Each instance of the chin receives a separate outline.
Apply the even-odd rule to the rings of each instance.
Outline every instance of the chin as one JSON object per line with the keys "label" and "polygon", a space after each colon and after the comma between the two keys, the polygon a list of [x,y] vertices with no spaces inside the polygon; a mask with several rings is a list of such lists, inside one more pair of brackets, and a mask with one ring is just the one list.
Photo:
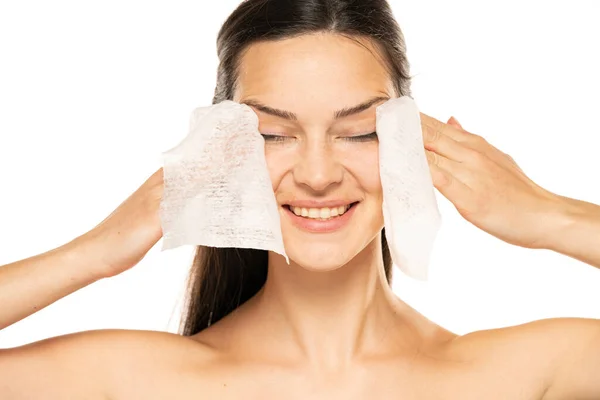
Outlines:
{"label": "chin", "polygon": [[290,260],[303,269],[314,272],[322,272],[333,271],[342,267],[352,260],[353,257],[344,256],[343,254],[320,251],[309,251],[311,252],[299,254],[290,254]]}
{"label": "chin", "polygon": [[301,235],[287,241],[286,248],[286,253],[292,262],[305,270],[317,272],[324,272],[336,270],[344,266],[350,262],[360,253],[364,250],[369,241],[360,237],[348,237],[348,235],[326,235],[319,238],[318,235],[310,235],[313,237],[304,237],[305,235]]}

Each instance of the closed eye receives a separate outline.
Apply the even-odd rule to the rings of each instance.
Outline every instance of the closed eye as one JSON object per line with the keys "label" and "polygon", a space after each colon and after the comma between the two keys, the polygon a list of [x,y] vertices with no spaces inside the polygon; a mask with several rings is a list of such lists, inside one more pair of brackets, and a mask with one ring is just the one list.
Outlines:
{"label": "closed eye", "polygon": [[345,140],[352,141],[363,142],[368,141],[377,140],[377,132],[373,132],[365,135],[354,136],[344,137]]}
{"label": "closed eye", "polygon": [[265,141],[274,142],[283,142],[286,138],[286,136],[278,135],[261,134],[263,137]]}
{"label": "closed eye", "polygon": [[[373,132],[368,134],[355,136],[351,136],[343,137],[344,140],[358,142],[365,142],[374,140],[378,140],[377,132]],[[282,142],[292,137],[288,137],[283,135],[261,134],[265,141],[274,142]]]}

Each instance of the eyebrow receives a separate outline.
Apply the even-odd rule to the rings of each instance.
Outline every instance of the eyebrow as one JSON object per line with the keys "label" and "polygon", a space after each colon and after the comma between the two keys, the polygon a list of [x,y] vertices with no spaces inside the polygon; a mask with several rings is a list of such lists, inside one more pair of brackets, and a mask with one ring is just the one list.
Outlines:
{"label": "eyebrow", "polygon": [[[391,99],[386,96],[376,96],[358,105],[344,108],[333,113],[334,119],[339,119],[356,114],[368,109],[375,104],[381,101]],[[267,106],[255,100],[250,99],[239,102],[239,103],[254,107],[260,111],[271,115],[289,120],[296,121],[298,120],[297,115],[289,111],[277,109]]]}

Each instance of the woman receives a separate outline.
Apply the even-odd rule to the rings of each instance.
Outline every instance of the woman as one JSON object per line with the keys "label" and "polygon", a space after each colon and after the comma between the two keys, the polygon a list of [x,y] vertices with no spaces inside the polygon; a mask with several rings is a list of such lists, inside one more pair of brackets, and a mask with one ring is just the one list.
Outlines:
{"label": "woman", "polygon": [[[395,296],[390,287],[391,262],[382,231],[381,192],[377,167],[378,152],[375,130],[375,107],[389,98],[410,95],[410,81],[403,37],[385,1],[308,1],[252,0],[242,3],[226,22],[218,36],[220,66],[214,104],[227,99],[250,105],[259,117],[267,161],[281,217],[284,242],[292,264],[288,267],[279,255],[256,250],[199,248],[192,267],[187,307],[181,335],[158,332],[110,330],[75,333],[0,352],[0,398],[89,399],[242,398],[568,399],[600,397],[600,321],[579,319],[555,319],[458,336],[428,320]],[[523,247],[552,249],[600,268],[600,254],[592,239],[600,230],[600,207],[550,193],[529,180],[514,161],[477,135],[464,131],[455,119],[444,124],[422,113],[424,141],[435,185],[471,223],[507,242]],[[162,192],[162,173],[160,169],[117,209],[91,231],[60,248],[0,268],[0,327],[5,327],[99,279],[114,276],[132,268],[161,237],[158,207]]]}

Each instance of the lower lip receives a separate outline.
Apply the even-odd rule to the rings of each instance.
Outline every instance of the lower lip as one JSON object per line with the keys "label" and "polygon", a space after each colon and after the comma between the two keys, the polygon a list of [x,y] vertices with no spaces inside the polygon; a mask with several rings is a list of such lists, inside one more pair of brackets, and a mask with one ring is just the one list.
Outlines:
{"label": "lower lip", "polygon": [[318,233],[324,233],[333,232],[342,228],[347,225],[355,210],[359,203],[356,203],[342,215],[324,221],[298,216],[292,212],[289,208],[283,207],[293,224],[299,228],[309,232]]}

